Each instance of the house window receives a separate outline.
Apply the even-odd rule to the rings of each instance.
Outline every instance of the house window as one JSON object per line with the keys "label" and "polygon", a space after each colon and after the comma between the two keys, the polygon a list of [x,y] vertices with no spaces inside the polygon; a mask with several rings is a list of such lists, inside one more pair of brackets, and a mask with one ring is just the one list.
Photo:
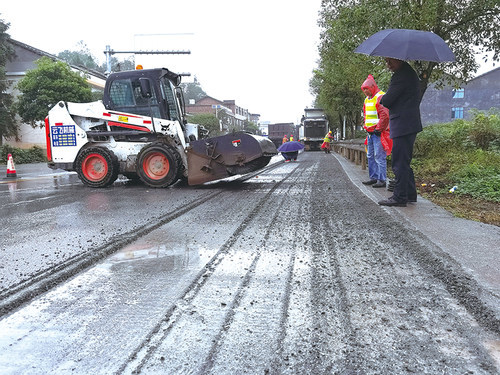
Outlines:
{"label": "house window", "polygon": [[464,109],[463,107],[453,107],[451,113],[451,118],[454,119],[463,119]]}
{"label": "house window", "polygon": [[458,88],[460,89],[454,89],[453,92],[453,99],[464,98],[464,89],[462,88]]}

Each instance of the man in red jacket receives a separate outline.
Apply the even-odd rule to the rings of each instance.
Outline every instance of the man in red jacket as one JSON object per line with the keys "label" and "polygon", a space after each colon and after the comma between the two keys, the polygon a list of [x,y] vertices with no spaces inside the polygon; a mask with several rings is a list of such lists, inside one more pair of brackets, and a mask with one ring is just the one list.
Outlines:
{"label": "man in red jacket", "polygon": [[363,181],[363,184],[370,185],[375,188],[386,187],[386,181],[387,155],[391,153],[392,143],[389,136],[389,110],[380,104],[380,100],[384,93],[378,87],[372,75],[369,75],[361,86],[362,90],[366,96],[363,107],[364,121],[364,128],[368,134],[365,143],[367,146],[367,152],[369,179],[368,181]]}

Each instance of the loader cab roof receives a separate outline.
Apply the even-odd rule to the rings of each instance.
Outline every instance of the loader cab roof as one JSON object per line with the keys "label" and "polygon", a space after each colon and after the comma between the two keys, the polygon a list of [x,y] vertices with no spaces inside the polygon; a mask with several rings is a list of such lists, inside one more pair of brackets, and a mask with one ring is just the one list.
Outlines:
{"label": "loader cab roof", "polygon": [[181,75],[178,74],[171,71],[166,68],[158,68],[156,69],[142,69],[126,71],[119,72],[113,73],[108,76],[107,81],[112,81],[118,78],[122,79],[125,78],[148,77],[148,78],[157,79],[165,77],[172,81],[176,87],[181,83]]}

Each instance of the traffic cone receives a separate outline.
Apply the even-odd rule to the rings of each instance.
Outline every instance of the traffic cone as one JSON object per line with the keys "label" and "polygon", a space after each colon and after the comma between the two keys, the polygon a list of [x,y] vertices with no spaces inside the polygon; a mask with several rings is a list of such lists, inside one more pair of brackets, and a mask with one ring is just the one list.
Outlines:
{"label": "traffic cone", "polygon": [[16,171],[13,159],[11,154],[8,154],[7,169],[7,170],[6,174],[7,178],[13,178],[17,177]]}

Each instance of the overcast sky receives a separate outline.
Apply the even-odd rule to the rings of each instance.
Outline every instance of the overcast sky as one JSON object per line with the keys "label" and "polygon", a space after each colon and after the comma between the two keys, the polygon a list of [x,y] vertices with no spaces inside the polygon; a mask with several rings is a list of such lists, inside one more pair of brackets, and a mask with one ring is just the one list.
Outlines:
{"label": "overcast sky", "polygon": [[[147,50],[178,50],[191,51],[190,55],[136,55],[136,63],[140,63],[146,68],[166,67],[175,72],[187,72],[197,79],[207,94],[219,100],[235,100],[237,105],[261,116],[261,121],[299,123],[304,108],[312,106],[313,98],[309,90],[309,81],[318,60],[319,27],[317,23],[321,0],[305,0],[293,2],[289,0],[188,0],[106,1],[88,0],[81,2],[62,0],[15,0],[4,1],[0,7],[0,18],[11,24],[8,32],[12,38],[52,54],[57,54],[65,49],[76,50],[79,41],[83,40],[100,63],[105,61],[104,50],[108,44],[114,51]],[[492,69],[492,64],[481,66],[478,75]],[[119,60],[128,56],[116,54]]]}
{"label": "overcast sky", "polygon": [[[190,55],[136,55],[136,63],[142,63],[145,68],[165,67],[177,72],[188,72],[196,77],[207,94],[219,100],[236,100],[237,105],[261,116],[261,121],[298,123],[305,107],[311,107],[313,98],[309,91],[309,81],[318,59],[319,28],[317,23],[321,0],[312,0],[293,2],[286,0],[198,0],[103,1],[89,0],[82,2],[63,0],[18,0],[4,1],[0,9],[0,18],[11,24],[8,31],[12,38],[52,54],[56,54],[66,49],[76,50],[78,41],[83,40],[100,63],[105,61],[104,50],[108,44],[114,51],[147,50],[190,50]],[[127,55],[115,55],[120,60]]]}

